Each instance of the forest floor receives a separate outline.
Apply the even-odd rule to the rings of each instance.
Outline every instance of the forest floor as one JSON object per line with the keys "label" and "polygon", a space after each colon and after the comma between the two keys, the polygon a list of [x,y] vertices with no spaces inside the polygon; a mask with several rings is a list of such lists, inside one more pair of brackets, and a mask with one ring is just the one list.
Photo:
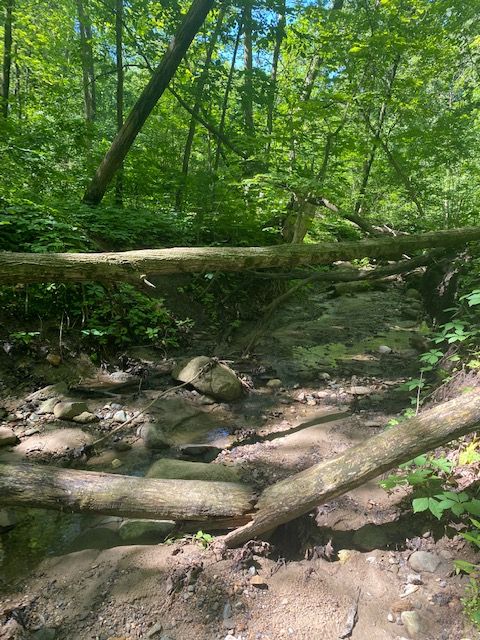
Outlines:
{"label": "forest floor", "polygon": [[[203,535],[179,535],[165,522],[156,529],[141,522],[129,527],[122,519],[63,514],[30,509],[2,515],[16,520],[16,525],[0,538],[0,578],[0,638],[135,640],[276,640],[283,637],[298,640],[349,638],[356,640],[455,640],[479,638],[463,614],[461,601],[469,579],[454,574],[453,559],[476,559],[473,551],[455,529],[433,519],[412,515],[406,488],[398,487],[388,494],[374,480],[274,532],[266,542],[250,543],[221,557]],[[418,372],[418,348],[422,349],[422,308],[415,293],[393,285],[386,291],[373,291],[337,298],[311,292],[284,305],[249,354],[241,354],[249,326],[220,353],[243,380],[248,391],[234,404],[219,403],[189,388],[178,389],[141,414],[149,403],[174,384],[170,376],[171,365],[149,349],[133,349],[123,361],[128,370],[124,389],[111,383],[109,397],[100,393],[108,376],[77,361],[49,367],[49,383],[66,378],[64,367],[86,367],[85,377],[99,381],[78,387],[74,399],[84,401],[97,421],[86,425],[54,418],[46,409],[45,401],[73,396],[64,385],[9,393],[3,400],[4,425],[16,433],[20,444],[0,449],[0,462],[37,461],[142,476],[160,459],[170,458],[169,477],[185,477],[185,462],[210,462],[192,477],[208,479],[223,464],[232,476],[259,489],[339,453],[379,432],[409,404],[408,393],[400,389],[401,382]],[[171,448],[158,451],[147,448],[136,430],[159,421],[170,435]],[[135,423],[109,438],[95,457],[72,459],[72,451],[121,425],[129,417]],[[193,355],[219,354],[216,338],[205,332],[196,341]],[[128,387],[128,376],[143,377],[142,389]],[[175,476],[174,460],[183,460]]]}

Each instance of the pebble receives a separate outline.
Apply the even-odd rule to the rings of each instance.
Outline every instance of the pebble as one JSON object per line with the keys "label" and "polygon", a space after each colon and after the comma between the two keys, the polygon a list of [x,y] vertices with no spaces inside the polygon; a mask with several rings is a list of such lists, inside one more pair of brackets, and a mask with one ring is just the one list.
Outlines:
{"label": "pebble", "polygon": [[434,573],[440,564],[442,559],[436,554],[431,552],[421,551],[414,551],[411,555],[408,561],[413,570],[419,573],[424,572]]}
{"label": "pebble", "polygon": [[392,353],[392,349],[388,346],[386,345],[380,345],[378,348],[378,352],[381,354],[388,354]]}
{"label": "pebble", "polygon": [[99,418],[94,414],[90,412],[86,411],[84,411],[78,415],[73,417],[73,421],[82,424],[88,424],[99,420]]}
{"label": "pebble", "polygon": [[250,580],[250,584],[259,589],[266,589],[269,587],[268,586],[264,579],[257,575],[253,575]]}
{"label": "pebble", "polygon": [[272,389],[276,389],[281,387],[283,383],[282,384],[282,380],[277,378],[278,379],[270,379],[266,384],[267,387]]}
{"label": "pebble", "polygon": [[111,465],[113,469],[116,469],[122,466],[122,461],[117,458],[116,457],[113,461],[112,459]]}
{"label": "pebble", "polygon": [[248,574],[252,576],[255,576],[257,573],[256,567],[252,565],[253,566],[250,566],[248,570]]}
{"label": "pebble", "polygon": [[156,623],[156,624],[152,626],[149,630],[146,635],[147,638],[151,638],[157,634],[161,632],[163,627],[161,623]]}
{"label": "pebble", "polygon": [[88,408],[85,402],[60,402],[55,405],[53,412],[56,418],[60,419],[69,420],[79,415],[84,412],[88,412]]}
{"label": "pebble", "polygon": [[422,585],[423,581],[420,575],[416,573],[414,574],[408,574],[406,578],[406,580],[407,584],[418,585]]}
{"label": "pebble", "polygon": [[46,359],[49,364],[56,367],[60,365],[62,361],[61,357],[57,354],[51,353],[46,356]]}

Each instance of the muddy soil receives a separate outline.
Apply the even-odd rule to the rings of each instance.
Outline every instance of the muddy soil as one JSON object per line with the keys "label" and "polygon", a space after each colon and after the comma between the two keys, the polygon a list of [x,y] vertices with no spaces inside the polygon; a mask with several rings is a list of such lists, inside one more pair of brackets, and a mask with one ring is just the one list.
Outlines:
{"label": "muddy soil", "polygon": [[[271,534],[269,538],[225,553],[205,534],[187,535],[170,527],[128,529],[123,519],[55,513],[38,510],[10,511],[0,539],[0,638],[89,639],[225,640],[328,639],[350,637],[354,640],[399,640],[407,638],[458,640],[479,637],[463,615],[461,601],[469,580],[454,573],[453,559],[475,560],[475,554],[454,528],[411,513],[406,489],[398,487],[388,494],[374,480]],[[15,463],[24,460],[143,476],[164,458],[197,463],[199,477],[221,464],[236,478],[259,489],[339,453],[383,429],[410,402],[400,383],[418,371],[418,347],[423,341],[422,307],[400,287],[332,299],[318,293],[287,303],[247,356],[241,354],[251,327],[244,328],[221,354],[242,379],[247,390],[240,401],[222,404],[186,386],[159,397],[175,383],[168,374],[172,366],[153,351],[136,349],[125,360],[131,368],[122,384],[101,372],[82,372],[82,384],[5,395],[0,404],[5,408],[2,425],[13,430],[20,443],[0,448],[0,462]],[[77,423],[40,410],[50,398],[85,402],[94,422]],[[160,424],[166,445],[160,450],[148,447],[142,433]],[[214,338],[204,340],[192,356],[217,348]],[[108,436],[91,456],[81,448],[102,436]],[[55,382],[55,369],[50,370],[48,382]],[[179,478],[186,465],[178,464]],[[122,430],[122,421],[132,421]]]}

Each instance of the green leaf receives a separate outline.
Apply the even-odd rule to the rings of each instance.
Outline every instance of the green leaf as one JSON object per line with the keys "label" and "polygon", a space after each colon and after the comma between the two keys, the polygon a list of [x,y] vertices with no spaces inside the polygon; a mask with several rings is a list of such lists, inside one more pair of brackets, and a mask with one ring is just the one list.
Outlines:
{"label": "green leaf", "polygon": [[421,498],[417,498],[412,501],[412,505],[414,513],[417,513],[425,511],[429,509],[429,499],[428,497],[425,497]]}

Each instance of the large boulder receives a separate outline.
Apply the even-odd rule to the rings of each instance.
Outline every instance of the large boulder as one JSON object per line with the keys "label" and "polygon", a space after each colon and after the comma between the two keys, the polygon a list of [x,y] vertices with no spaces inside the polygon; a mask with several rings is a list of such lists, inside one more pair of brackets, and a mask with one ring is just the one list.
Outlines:
{"label": "large boulder", "polygon": [[14,448],[14,453],[22,457],[48,460],[51,457],[62,456],[75,449],[91,444],[94,440],[93,436],[85,432],[79,428],[62,428],[60,429],[53,429],[41,434],[36,434],[24,440]]}
{"label": "large boulder", "polygon": [[[220,401],[230,402],[239,399],[242,395],[243,389],[242,384],[232,369],[223,364],[213,362],[208,356],[198,356],[187,362],[180,363],[173,369],[172,376],[177,380],[183,382],[190,382],[195,389]],[[204,372],[201,372],[204,367],[207,367]]]}
{"label": "large boulder", "polygon": [[213,481],[230,482],[240,482],[241,478],[238,469],[234,467],[220,464],[210,464],[198,462],[191,462],[173,459],[161,459],[152,464],[145,477],[152,478],[175,479]]}
{"label": "large boulder", "polygon": [[12,429],[8,427],[0,426],[0,447],[15,444],[18,442],[18,438]]}

